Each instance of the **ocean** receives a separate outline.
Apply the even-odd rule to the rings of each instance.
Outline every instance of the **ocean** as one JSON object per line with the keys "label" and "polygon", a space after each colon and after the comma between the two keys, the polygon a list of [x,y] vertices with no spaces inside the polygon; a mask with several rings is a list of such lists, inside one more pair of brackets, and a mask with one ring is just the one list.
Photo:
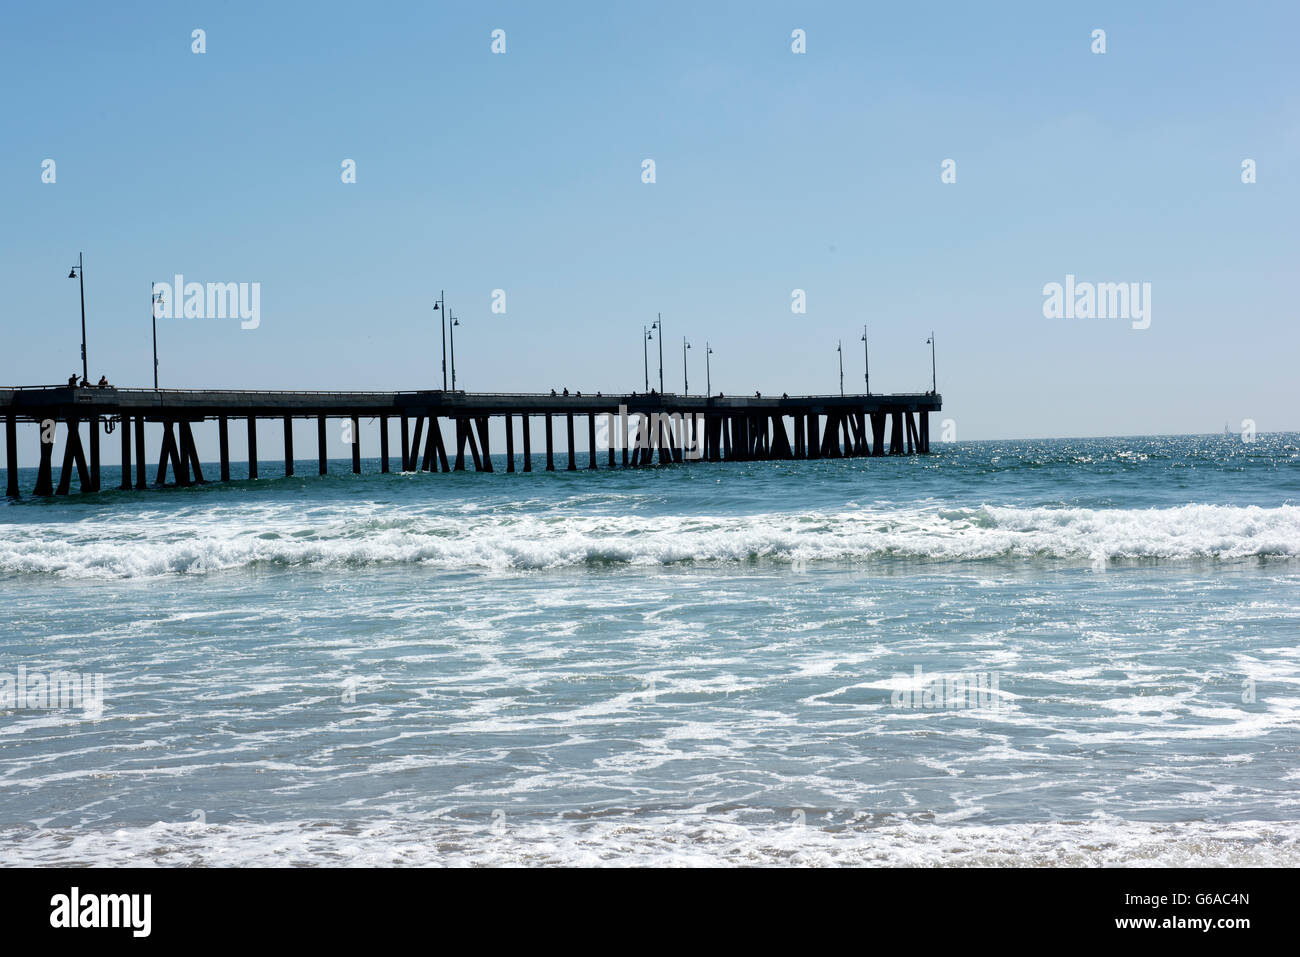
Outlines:
{"label": "ocean", "polygon": [[493,474],[381,474],[372,459],[356,477],[341,460],[325,478],[305,459],[292,479],[264,460],[260,480],[0,504],[0,857],[6,865],[1295,865],[1300,863],[1300,436],[1282,433],[1247,442],[1224,436],[936,443],[931,456],[683,465],[643,469],[507,474],[500,455]]}

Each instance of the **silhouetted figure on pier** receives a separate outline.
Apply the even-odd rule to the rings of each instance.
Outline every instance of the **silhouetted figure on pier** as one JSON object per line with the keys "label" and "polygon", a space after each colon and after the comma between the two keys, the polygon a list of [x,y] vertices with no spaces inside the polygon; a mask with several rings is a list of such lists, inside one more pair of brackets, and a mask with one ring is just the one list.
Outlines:
{"label": "silhouetted figure on pier", "polygon": [[75,374],[71,375],[68,381],[68,386],[73,388],[77,387],[77,375]]}
{"label": "silhouetted figure on pier", "polygon": [[557,394],[556,391],[553,387],[550,391],[550,395],[554,398]]}
{"label": "silhouetted figure on pier", "polygon": [[566,386],[563,390],[563,396],[569,396],[569,391]]}
{"label": "silhouetted figure on pier", "polygon": [[109,383],[105,375],[101,375],[101,377],[97,384],[97,388],[105,388],[109,387]]}

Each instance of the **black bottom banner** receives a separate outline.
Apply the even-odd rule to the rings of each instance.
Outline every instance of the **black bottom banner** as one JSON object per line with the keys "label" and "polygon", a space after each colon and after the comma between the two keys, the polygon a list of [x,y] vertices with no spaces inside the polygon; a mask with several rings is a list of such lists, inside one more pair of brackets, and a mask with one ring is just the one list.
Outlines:
{"label": "black bottom banner", "polygon": [[210,869],[110,870],[0,869],[0,907],[11,946],[35,938],[133,946],[166,943],[374,946],[377,934],[427,932],[436,926],[498,945],[515,931],[534,944],[563,932],[580,934],[589,942],[608,927],[617,941],[652,930],[689,929],[691,942],[732,943],[752,935],[830,943],[829,932],[887,941],[898,935],[947,945],[1040,935],[1073,943],[1126,940],[1184,945],[1195,939],[1220,948],[1278,938],[1292,927],[1292,916],[1282,912],[1293,874],[1268,870],[734,870],[552,870],[543,874],[521,870]]}

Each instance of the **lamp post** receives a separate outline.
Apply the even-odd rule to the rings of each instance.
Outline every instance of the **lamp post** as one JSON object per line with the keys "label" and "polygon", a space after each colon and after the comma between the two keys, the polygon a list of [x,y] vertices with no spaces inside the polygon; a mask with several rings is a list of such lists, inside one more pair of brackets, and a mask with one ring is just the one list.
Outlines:
{"label": "lamp post", "polygon": [[651,330],[657,329],[660,334],[658,338],[659,348],[659,375],[660,395],[664,394],[663,365],[663,335],[661,314],[657,313],[657,321],[651,325]]}
{"label": "lamp post", "polygon": [[654,338],[652,334],[643,324],[643,361],[645,373],[645,392],[648,394],[650,390],[648,374],[648,346],[646,346],[646,342]]}
{"label": "lamp post", "polygon": [[706,340],[706,398],[711,396],[711,373],[709,357],[713,354],[713,350]]}
{"label": "lamp post", "polygon": [[454,350],[454,329],[460,325],[458,318],[451,316],[452,321],[451,326],[450,340],[451,344],[451,390],[456,392],[456,372]]}
{"label": "lamp post", "polygon": [[837,351],[839,358],[839,367],[840,389],[841,396],[844,396],[844,389],[843,380],[844,376],[843,367],[842,342],[841,340],[837,345]]}
{"label": "lamp post", "polygon": [[446,317],[447,311],[445,305],[445,290],[441,290],[439,299],[434,302],[433,311],[439,311],[442,325],[442,368],[443,390],[447,390],[447,336]]}
{"label": "lamp post", "polygon": [[158,373],[159,362],[158,358],[156,324],[158,309],[163,300],[163,293],[152,291],[158,287],[154,282],[151,286],[151,311],[153,342],[153,374],[155,391],[159,390]]}
{"label": "lamp post", "polygon": [[689,395],[689,389],[687,367],[687,351],[692,347],[683,335],[683,365],[684,395]]}
{"label": "lamp post", "polygon": [[870,396],[869,379],[869,358],[868,347],[867,328],[864,324],[861,340],[864,345],[864,378],[866,390],[866,394]]}
{"label": "lamp post", "polygon": [[934,334],[932,330],[931,336],[925,341],[931,346],[932,358],[932,394],[937,394],[937,377],[935,361],[935,351]]}
{"label": "lamp post", "polygon": [[71,267],[68,278],[78,278],[80,282],[81,312],[81,328],[82,332],[81,353],[83,364],[83,382],[88,382],[88,370],[86,337],[83,255],[79,251],[79,260],[77,265]]}

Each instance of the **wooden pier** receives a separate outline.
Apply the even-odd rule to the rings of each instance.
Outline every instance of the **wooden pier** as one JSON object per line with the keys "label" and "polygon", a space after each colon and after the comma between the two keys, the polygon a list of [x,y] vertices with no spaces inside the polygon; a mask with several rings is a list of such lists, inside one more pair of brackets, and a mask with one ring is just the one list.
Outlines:
{"label": "wooden pier", "polygon": [[[382,473],[393,469],[388,430],[392,419],[400,421],[399,464],[401,471],[465,471],[467,449],[475,471],[493,471],[488,426],[492,417],[504,418],[507,472],[533,472],[532,422],[543,419],[546,470],[555,470],[554,420],[560,418],[567,437],[567,470],[579,469],[574,422],[585,424],[589,451],[586,469],[598,469],[597,430],[603,426],[607,468],[635,468],[655,464],[923,454],[929,453],[929,413],[942,409],[942,396],[934,393],[788,397],[688,396],[669,394],[572,395],[467,393],[462,391],[370,392],[293,392],[126,389],[64,386],[0,388],[0,417],[5,425],[7,495],[18,497],[17,430],[20,423],[39,425],[40,455],[33,495],[67,495],[75,473],[80,492],[99,492],[101,430],[121,443],[122,489],[174,484],[184,486],[206,482],[193,432],[194,423],[217,421],[220,481],[230,480],[229,431],[233,421],[248,428],[248,479],[258,479],[257,420],[282,421],[285,475],[294,475],[293,419],[316,419],[319,474],[326,474],[327,419],[350,419],[352,472],[362,471],[362,419],[378,421],[377,450]],[[162,425],[161,446],[152,454],[145,444],[145,423]],[[65,437],[61,466],[52,461],[57,431]],[[516,418],[522,441],[522,457],[516,455]],[[81,425],[88,426],[87,442],[82,440]]]}

